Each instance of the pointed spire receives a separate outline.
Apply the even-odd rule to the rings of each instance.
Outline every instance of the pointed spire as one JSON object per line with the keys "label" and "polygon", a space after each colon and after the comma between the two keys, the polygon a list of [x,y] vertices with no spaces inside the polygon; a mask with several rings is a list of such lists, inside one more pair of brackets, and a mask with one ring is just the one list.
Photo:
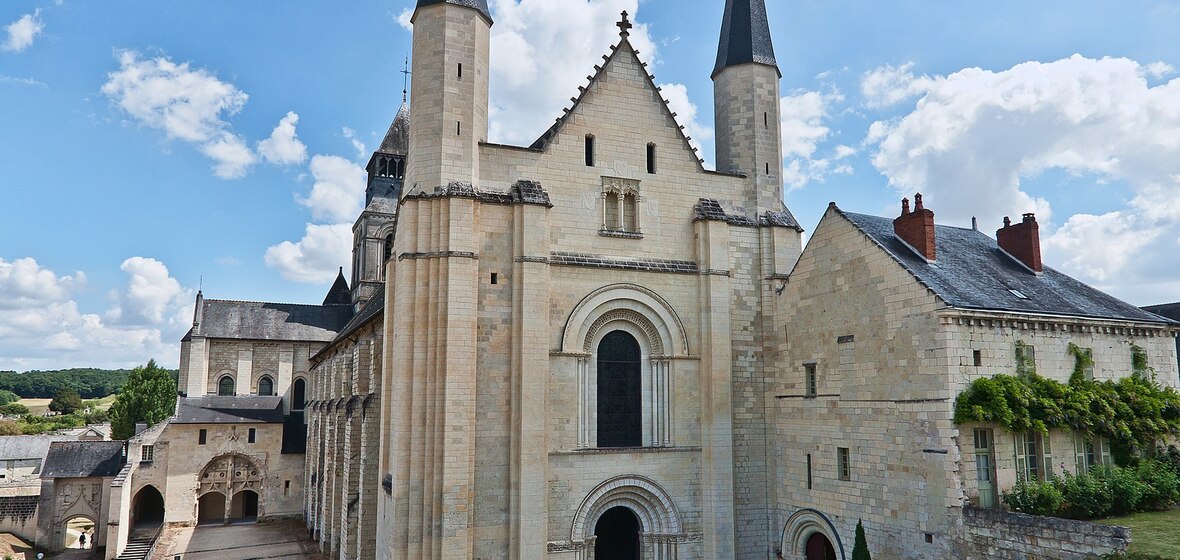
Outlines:
{"label": "pointed spire", "polygon": [[727,67],[751,63],[763,64],[777,68],[765,5],[765,0],[726,0],[726,4],[716,65],[712,75],[715,76]]}
{"label": "pointed spire", "polygon": [[421,8],[427,6],[438,4],[451,4],[471,8],[479,11],[490,25],[492,20],[488,6],[487,0],[418,0],[416,7]]}
{"label": "pointed spire", "polygon": [[377,152],[404,156],[408,154],[408,140],[410,115],[408,106],[404,101],[391,124]]}
{"label": "pointed spire", "polygon": [[338,275],[333,285],[330,289],[323,302],[323,305],[351,305],[351,293],[346,279],[343,274],[343,268],[340,267]]}

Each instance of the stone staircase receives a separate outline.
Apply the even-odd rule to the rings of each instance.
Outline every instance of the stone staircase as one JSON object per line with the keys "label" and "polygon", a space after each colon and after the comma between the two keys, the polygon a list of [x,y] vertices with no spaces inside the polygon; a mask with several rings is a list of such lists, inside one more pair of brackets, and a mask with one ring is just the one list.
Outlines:
{"label": "stone staircase", "polygon": [[134,538],[130,539],[124,551],[119,555],[117,560],[146,560],[155,540],[153,536]]}

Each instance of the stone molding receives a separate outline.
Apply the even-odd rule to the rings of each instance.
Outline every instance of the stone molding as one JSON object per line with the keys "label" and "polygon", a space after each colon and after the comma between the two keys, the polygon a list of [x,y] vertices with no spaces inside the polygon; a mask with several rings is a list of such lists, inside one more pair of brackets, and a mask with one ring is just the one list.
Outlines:
{"label": "stone molding", "polygon": [[549,260],[550,264],[564,266],[575,266],[651,272],[658,272],[688,274],[695,274],[700,271],[697,263],[690,261],[612,257],[584,253],[562,252],[553,252]]}
{"label": "stone molding", "polygon": [[651,479],[637,475],[624,475],[607,480],[600,484],[588,494],[576,511],[571,526],[571,542],[583,541],[594,536],[594,528],[602,514],[613,507],[622,506],[632,511],[639,519],[642,533],[677,534],[684,534],[681,517],[670,495]]}
{"label": "stone molding", "polygon": [[778,551],[781,557],[792,558],[806,558],[806,542],[814,533],[822,533],[838,551],[840,560],[847,560],[846,554],[843,543],[835,527],[826,515],[815,509],[805,508],[797,511],[789,517],[784,527],[781,543]]}
{"label": "stone molding", "polygon": [[398,261],[409,260],[441,259],[458,258],[465,258],[478,260],[478,254],[473,252],[449,251],[441,251],[439,252],[415,253],[403,253],[398,256]]}

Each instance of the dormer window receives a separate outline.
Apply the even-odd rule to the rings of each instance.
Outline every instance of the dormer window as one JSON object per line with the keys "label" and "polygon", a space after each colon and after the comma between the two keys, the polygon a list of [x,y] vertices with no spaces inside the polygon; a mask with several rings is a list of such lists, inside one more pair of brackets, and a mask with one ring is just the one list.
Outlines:
{"label": "dormer window", "polygon": [[603,205],[603,220],[600,232],[602,235],[622,237],[637,237],[641,236],[639,207],[641,200],[639,193],[639,180],[604,177],[602,197]]}

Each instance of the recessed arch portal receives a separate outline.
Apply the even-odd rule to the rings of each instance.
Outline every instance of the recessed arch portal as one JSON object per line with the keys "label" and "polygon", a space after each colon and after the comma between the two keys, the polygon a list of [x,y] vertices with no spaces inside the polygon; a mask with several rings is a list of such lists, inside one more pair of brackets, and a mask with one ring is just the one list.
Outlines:
{"label": "recessed arch portal", "polygon": [[157,525],[163,522],[165,515],[165,503],[162,495],[157,488],[151,485],[146,485],[136,493],[132,503],[132,520],[133,526],[148,526]]}
{"label": "recessed arch portal", "polygon": [[[823,560],[846,560],[844,547],[834,526],[824,514],[814,509],[801,509],[793,514],[788,520],[785,526],[781,543],[781,549],[785,558],[796,558],[810,560],[818,555]],[[826,547],[825,543],[830,549],[830,556]]]}

